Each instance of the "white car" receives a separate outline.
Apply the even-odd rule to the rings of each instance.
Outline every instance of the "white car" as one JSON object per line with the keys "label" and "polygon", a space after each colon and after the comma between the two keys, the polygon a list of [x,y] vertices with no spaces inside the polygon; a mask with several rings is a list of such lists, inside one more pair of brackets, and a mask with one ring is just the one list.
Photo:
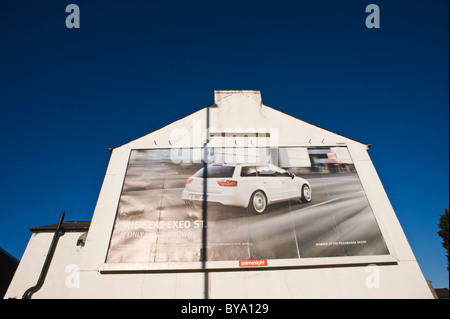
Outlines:
{"label": "white car", "polygon": [[[206,201],[219,203],[226,205],[248,208],[257,213],[263,213],[269,204],[292,199],[300,199],[301,202],[310,202],[312,198],[311,186],[308,181],[272,164],[213,164],[201,169],[195,174],[187,179],[185,188],[182,194],[182,198],[187,203]],[[207,178],[205,187],[205,181],[204,174]]]}

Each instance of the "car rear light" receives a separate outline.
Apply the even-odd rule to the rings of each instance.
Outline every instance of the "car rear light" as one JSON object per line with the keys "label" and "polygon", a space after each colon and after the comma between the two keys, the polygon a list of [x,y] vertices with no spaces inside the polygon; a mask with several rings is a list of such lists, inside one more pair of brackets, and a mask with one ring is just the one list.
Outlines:
{"label": "car rear light", "polygon": [[227,187],[237,187],[237,181],[231,180],[218,180],[217,182],[220,186]]}
{"label": "car rear light", "polygon": [[190,178],[186,181],[186,185],[191,183],[193,180],[194,179]]}

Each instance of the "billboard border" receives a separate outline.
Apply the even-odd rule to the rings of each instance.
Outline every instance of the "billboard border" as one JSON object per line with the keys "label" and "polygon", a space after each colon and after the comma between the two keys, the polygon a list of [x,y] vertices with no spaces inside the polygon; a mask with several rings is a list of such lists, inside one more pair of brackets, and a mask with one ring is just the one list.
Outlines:
{"label": "billboard border", "polygon": [[357,266],[373,264],[380,265],[397,264],[399,260],[390,255],[373,255],[369,256],[350,256],[328,257],[306,258],[280,259],[267,259],[267,266],[255,267],[256,266],[239,267],[239,260],[227,261],[188,262],[166,262],[144,263],[105,263],[96,270],[102,273],[129,272],[162,272],[167,271],[171,272],[182,271],[205,271],[224,270],[228,271],[253,270],[293,269],[332,267]]}
{"label": "billboard border", "polygon": [[[308,148],[323,149],[335,147],[342,147],[347,149],[360,183],[372,212],[387,249],[388,253],[381,255],[345,256],[321,257],[306,257],[278,259],[267,259],[267,265],[262,267],[245,267],[239,266],[239,260],[213,261],[167,262],[142,263],[138,262],[125,263],[107,262],[108,255],[115,226],[120,202],[120,196],[116,209],[113,225],[107,247],[103,262],[97,269],[100,273],[129,272],[155,272],[196,271],[221,270],[228,271],[251,270],[263,270],[292,268],[291,269],[349,266],[358,266],[372,264],[397,264],[399,259],[393,248],[388,232],[381,221],[382,217],[376,212],[368,195],[366,187],[361,179],[360,168],[352,153],[352,147],[347,144],[326,144],[322,145],[295,145],[297,146],[279,145],[275,149],[288,148]],[[124,185],[133,150],[134,151],[157,150],[170,150],[173,148],[167,147],[146,147],[142,148],[130,148],[128,151],[128,157],[120,192],[121,197]],[[183,149],[193,149],[195,148],[204,149],[204,147],[180,147]],[[270,149],[270,146],[263,147]]]}

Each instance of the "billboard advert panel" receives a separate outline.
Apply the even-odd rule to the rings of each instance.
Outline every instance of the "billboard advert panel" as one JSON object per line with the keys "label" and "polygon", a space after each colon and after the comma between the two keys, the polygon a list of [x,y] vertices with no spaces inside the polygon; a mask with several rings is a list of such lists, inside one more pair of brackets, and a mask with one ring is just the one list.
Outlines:
{"label": "billboard advert panel", "polygon": [[329,260],[360,256],[387,256],[389,252],[350,155],[346,147],[288,147],[282,148],[232,149],[180,149],[175,152],[171,149],[132,150],[130,156],[105,264],[135,264],[168,265],[172,268],[186,268],[186,265],[225,264],[229,267],[266,267],[272,264],[283,265],[284,260],[290,265],[308,260]]}

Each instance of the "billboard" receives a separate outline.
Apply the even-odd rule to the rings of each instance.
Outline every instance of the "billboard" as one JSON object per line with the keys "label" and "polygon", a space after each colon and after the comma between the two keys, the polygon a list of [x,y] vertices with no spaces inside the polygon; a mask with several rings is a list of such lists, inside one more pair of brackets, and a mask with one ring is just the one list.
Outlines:
{"label": "billboard", "polygon": [[151,149],[131,151],[106,260],[106,264],[121,264],[140,263],[156,265],[161,264],[184,268],[188,265],[200,266],[200,262],[216,263],[226,267],[263,267],[273,265],[294,264],[306,260],[341,258],[356,256],[374,256],[389,255],[389,252],[350,155],[347,147],[281,147],[271,148],[195,149]]}

